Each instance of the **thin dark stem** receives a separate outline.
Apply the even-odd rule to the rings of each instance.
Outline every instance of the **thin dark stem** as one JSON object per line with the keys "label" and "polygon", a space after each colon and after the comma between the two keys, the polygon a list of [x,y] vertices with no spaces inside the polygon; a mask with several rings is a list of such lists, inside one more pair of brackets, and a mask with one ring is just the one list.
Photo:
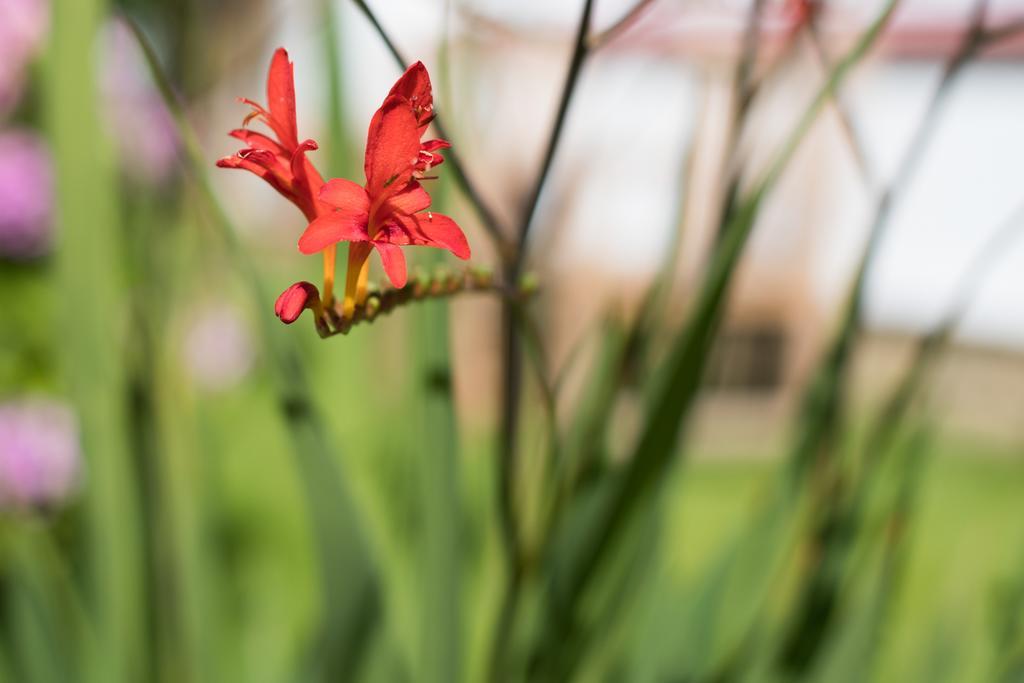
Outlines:
{"label": "thin dark stem", "polygon": [[587,37],[589,30],[593,5],[593,0],[585,0],[584,6],[576,35],[574,48],[555,119],[548,140],[543,159],[532,190],[525,205],[517,239],[517,248],[514,255],[516,274],[520,271],[525,258],[525,247],[529,233],[533,226],[535,214],[556,152],[559,144],[569,108],[585,59],[589,51]]}
{"label": "thin dark stem", "polygon": [[876,200],[868,233],[867,243],[858,263],[853,283],[842,310],[839,326],[830,348],[817,372],[818,379],[811,384],[803,399],[803,414],[817,413],[831,417],[819,420],[803,419],[802,423],[814,426],[800,435],[791,458],[793,482],[799,482],[821,447],[832,435],[843,398],[840,394],[848,362],[861,327],[861,312],[868,271],[875,258],[891,214],[895,199],[912,180],[936,126],[942,107],[955,77],[979,47],[987,4],[987,0],[977,0],[969,29],[956,53],[947,61],[942,76],[910,141],[904,152],[894,177]]}
{"label": "thin dark stem", "polygon": [[947,62],[939,83],[928,104],[925,113],[905,151],[893,180],[877,200],[868,237],[868,243],[858,267],[852,295],[847,312],[849,325],[856,326],[860,313],[868,268],[873,261],[893,207],[894,199],[914,177],[936,127],[943,104],[948,96],[955,78],[983,45],[984,33],[984,20],[988,6],[988,0],[977,0],[974,7],[970,26],[958,50]]}
{"label": "thin dark stem", "polygon": [[737,93],[738,104],[735,111],[735,121],[736,125],[745,119],[751,102],[757,88],[756,82],[753,77],[753,72],[759,51],[761,18],[763,14],[765,0],[754,0],[749,11],[742,41],[742,47],[741,56],[737,63],[734,82]]}
{"label": "thin dark stem", "polygon": [[[847,298],[840,327],[810,392],[805,398],[804,423],[812,426],[799,436],[791,461],[791,485],[803,484],[810,472],[833,465],[835,444],[844,415],[851,356],[858,340],[861,327],[861,311],[868,268],[874,261],[892,210],[894,199],[914,178],[930,141],[955,78],[980,47],[988,0],[976,0],[970,24],[957,51],[947,62],[940,81],[913,136],[904,153],[894,179],[877,201],[866,246],[859,262],[854,284]],[[817,558],[806,570],[800,581],[803,588],[786,622],[781,648],[777,654],[776,666],[789,677],[801,677],[814,665],[835,622],[840,594],[829,569],[838,560],[845,561],[851,551],[848,534],[841,534],[838,530],[851,527],[854,508],[844,503],[829,488],[816,491],[813,503],[816,526],[811,532],[809,556]],[[864,478],[876,473],[883,437],[892,434],[892,428],[872,434],[870,460],[865,462]],[[895,395],[894,401],[901,402],[909,395],[900,389]],[[862,484],[853,501],[867,493]],[[895,428],[896,421],[887,422],[882,423]],[[832,558],[827,566],[822,558]]]}
{"label": "thin dark stem", "polygon": [[[1024,219],[1024,205],[1020,205],[996,228],[977,251],[959,278],[954,290],[958,293],[938,324],[918,341],[912,358],[899,381],[884,403],[868,433],[863,451],[864,462],[859,484],[854,487],[854,498],[848,506],[835,512],[843,516],[840,524],[849,530],[863,514],[871,489],[867,483],[868,477],[877,476],[881,460],[890,452],[895,437],[914,401],[927,386],[937,359],[950,340],[956,327],[969,309],[969,305],[979,290],[994,261],[1007,251],[1007,247],[1021,237],[1021,224]],[[805,627],[806,633],[795,643],[813,642],[814,635],[821,632],[823,624],[821,617],[815,614],[813,624]],[[848,531],[842,538],[831,539],[837,553],[850,553],[847,541],[854,536]],[[831,593],[818,593],[830,604],[839,599],[834,594],[835,586],[830,586]],[[820,571],[813,580],[823,581]]]}
{"label": "thin dark stem", "polygon": [[[841,130],[853,155],[855,163],[867,188],[874,188],[874,182],[864,151],[863,145],[854,125],[851,117],[838,92],[832,94],[832,103],[839,120]],[[820,66],[826,74],[830,72],[832,65],[816,25],[812,22],[805,25],[805,30]]]}
{"label": "thin dark stem", "polygon": [[[506,264],[506,280],[512,283],[519,281],[526,258],[526,245],[544,187],[559,144],[569,108],[588,49],[587,39],[594,0],[585,0],[570,62],[555,118],[534,186],[526,202],[511,263]],[[502,390],[501,481],[499,499],[501,503],[503,525],[506,529],[506,539],[510,541],[516,537],[513,531],[514,521],[512,483],[517,442],[519,396],[521,388],[521,348],[516,333],[515,312],[506,307],[502,323],[503,333],[504,377]]]}
{"label": "thin dark stem", "polygon": [[1021,227],[1024,222],[1024,203],[1014,209],[983,243],[969,262],[954,286],[955,296],[937,325],[918,340],[913,356],[902,377],[879,413],[869,433],[864,451],[866,458],[877,459],[879,453],[884,452],[911,402],[926,384],[935,361],[951,339],[957,327],[966,315],[971,304],[991,270],[992,264],[1008,252],[1008,248],[1023,236]]}
{"label": "thin dark stem", "polygon": [[753,73],[759,51],[761,18],[766,0],[754,0],[748,12],[742,42],[741,52],[735,66],[732,85],[734,105],[724,148],[724,156],[728,178],[724,194],[721,199],[719,220],[718,239],[722,237],[722,231],[731,221],[740,199],[741,170],[738,155],[740,137],[759,84],[753,77]]}
{"label": "thin dark stem", "polygon": [[[450,167],[459,186],[480,217],[482,225],[491,237],[503,257],[509,258],[509,246],[506,240],[503,228],[495,213],[489,206],[468,174],[455,146],[445,151],[446,164]],[[407,68],[409,63],[396,46],[373,12],[364,0],[352,0],[369,21],[401,69]],[[451,137],[440,115],[435,113],[433,124],[441,138],[451,141]]]}
{"label": "thin dark stem", "polygon": [[999,27],[987,30],[982,37],[981,41],[983,47],[990,47],[1006,39],[1013,38],[1024,31],[1024,17],[1011,20]]}
{"label": "thin dark stem", "polygon": [[632,26],[656,0],[640,0],[617,21],[605,30],[592,35],[587,41],[588,47],[591,51],[595,51],[603,47],[617,38],[622,34],[629,30]]}
{"label": "thin dark stem", "polygon": [[[515,488],[518,441],[519,405],[522,386],[522,354],[521,341],[517,332],[517,318],[526,312],[517,312],[512,305],[504,305],[502,312],[502,341],[503,375],[501,387],[501,421],[497,478],[499,518],[506,558],[506,585],[490,655],[491,681],[499,677],[513,625],[523,573],[523,560],[515,508]],[[588,37],[594,0],[585,0],[576,35],[571,58],[555,118],[533,188],[525,204],[514,250],[505,263],[505,278],[510,283],[519,282],[525,261],[527,240],[535,218],[536,211],[560,141],[570,105],[588,49]]]}
{"label": "thin dark stem", "polygon": [[[490,654],[490,680],[499,680],[513,623],[522,581],[522,556],[517,521],[515,515],[515,494],[516,464],[519,400],[521,392],[522,356],[521,342],[516,331],[516,313],[510,305],[502,306],[501,320],[503,371],[501,390],[501,427],[499,435],[499,457],[496,475],[499,523],[504,547],[506,571],[506,581],[501,610],[494,633]],[[515,270],[509,267],[508,273],[514,276]]]}

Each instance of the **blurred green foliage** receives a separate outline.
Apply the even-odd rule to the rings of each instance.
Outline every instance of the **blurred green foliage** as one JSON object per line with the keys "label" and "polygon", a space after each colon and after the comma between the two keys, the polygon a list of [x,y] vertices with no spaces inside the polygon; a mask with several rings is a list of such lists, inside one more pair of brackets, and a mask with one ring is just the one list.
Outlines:
{"label": "blurred green foliage", "polygon": [[[121,7],[159,37],[160,53],[142,36],[153,73],[181,131],[183,178],[168,188],[129,191],[101,125],[92,52],[109,8],[97,0],[57,0],[38,96],[57,163],[61,245],[53,259],[26,266],[0,265],[0,387],[5,394],[40,388],[69,395],[80,416],[87,472],[81,496],[49,515],[8,514],[0,522],[0,681],[79,681],[561,680],[700,681],[1020,680],[1024,667],[1023,462],[1003,446],[961,441],[937,428],[927,403],[929,374],[946,338],[940,333],[921,341],[914,361],[879,413],[851,415],[844,399],[857,324],[844,325],[832,339],[793,427],[792,447],[779,461],[693,459],[685,439],[736,268],[759,210],[816,116],[872,47],[897,3],[891,2],[829,75],[781,144],[768,173],[729,197],[716,249],[685,324],[675,328],[665,314],[669,263],[633,321],[610,313],[588,341],[582,397],[562,405],[530,304],[503,300],[525,355],[524,411],[513,468],[498,465],[493,430],[459,424],[447,302],[427,301],[325,343],[302,322],[288,329],[269,317],[271,295],[289,282],[277,263],[239,238],[208,182],[212,161],[195,140],[175,87],[195,76],[181,46],[205,3],[126,3]],[[190,376],[181,341],[190,316],[209,298],[239,306],[258,341],[256,368],[233,385],[211,393]],[[326,68],[334,170],[349,167],[338,68]],[[625,402],[641,404],[638,436],[625,447],[614,415]],[[323,55],[334,65],[338,52],[336,5],[324,1]],[[433,197],[441,206],[461,189],[444,180]],[[505,504],[514,515],[515,534],[502,533]]]}

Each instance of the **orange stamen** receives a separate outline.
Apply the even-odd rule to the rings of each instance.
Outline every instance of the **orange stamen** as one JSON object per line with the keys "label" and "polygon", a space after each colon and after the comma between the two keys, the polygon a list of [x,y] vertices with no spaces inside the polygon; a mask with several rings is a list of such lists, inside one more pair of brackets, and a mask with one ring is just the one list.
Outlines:
{"label": "orange stamen", "polygon": [[365,303],[367,288],[369,264],[369,255],[372,248],[368,242],[350,242],[346,278],[346,286],[342,314],[344,318],[352,318],[356,306]]}
{"label": "orange stamen", "polygon": [[323,298],[324,306],[329,307],[333,305],[333,290],[336,267],[336,257],[337,245],[333,244],[323,250],[323,261],[324,275]]}

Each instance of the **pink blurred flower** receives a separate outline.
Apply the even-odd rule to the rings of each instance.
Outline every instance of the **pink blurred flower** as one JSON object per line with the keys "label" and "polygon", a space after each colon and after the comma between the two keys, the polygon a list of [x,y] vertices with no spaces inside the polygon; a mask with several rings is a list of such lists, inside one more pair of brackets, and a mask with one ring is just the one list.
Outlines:
{"label": "pink blurred flower", "polygon": [[35,398],[0,403],[0,506],[7,508],[48,508],[63,502],[75,489],[79,481],[81,462],[77,422],[68,406],[54,400]]}
{"label": "pink blurred flower", "polygon": [[118,149],[121,164],[130,177],[140,179],[149,184],[158,185],[168,180],[176,167],[179,144],[179,138],[173,118],[152,83],[141,51],[129,28],[122,21],[112,21],[107,28],[103,61],[102,79],[107,121]]}
{"label": "pink blurred flower", "polygon": [[249,327],[233,307],[218,304],[205,307],[198,311],[186,333],[184,344],[185,363],[197,384],[209,392],[225,390],[238,383],[251,369],[255,358],[254,346]]}
{"label": "pink blurred flower", "polygon": [[22,131],[0,132],[0,258],[15,260],[28,260],[45,254],[52,246],[53,235],[52,214],[53,188],[52,170],[50,156],[42,140],[33,134]]}
{"label": "pink blurred flower", "polygon": [[0,0],[0,115],[8,112],[18,100],[24,85],[25,71],[28,63],[36,53],[49,28],[49,4],[44,0]]}

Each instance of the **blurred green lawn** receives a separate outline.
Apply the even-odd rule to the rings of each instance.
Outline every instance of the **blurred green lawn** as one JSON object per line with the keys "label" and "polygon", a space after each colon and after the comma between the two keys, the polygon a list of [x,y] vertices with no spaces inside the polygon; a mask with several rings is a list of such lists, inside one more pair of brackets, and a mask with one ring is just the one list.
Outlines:
{"label": "blurred green lawn", "polygon": [[[984,656],[999,604],[999,587],[1021,570],[1023,540],[1020,521],[1024,518],[1024,463],[1013,448],[946,435],[935,448],[934,456],[925,469],[916,516],[912,521],[910,556],[891,622],[881,641],[886,644],[879,681],[934,680],[930,666],[952,680],[973,680],[984,675]],[[733,537],[756,509],[752,503],[771,480],[775,462],[703,459],[690,464],[679,485],[671,491],[676,543],[670,561],[674,575],[685,584],[701,576],[726,540]],[[937,655],[929,661],[922,661],[925,653]]]}

